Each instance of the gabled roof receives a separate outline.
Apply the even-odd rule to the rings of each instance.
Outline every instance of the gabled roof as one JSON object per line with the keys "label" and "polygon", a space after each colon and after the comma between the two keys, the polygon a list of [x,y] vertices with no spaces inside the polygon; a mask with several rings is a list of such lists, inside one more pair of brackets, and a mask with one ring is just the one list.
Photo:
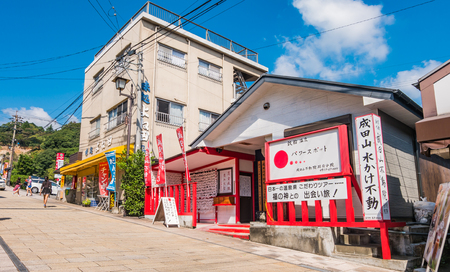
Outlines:
{"label": "gabled roof", "polygon": [[263,83],[269,83],[314,89],[361,96],[386,100],[390,100],[395,102],[422,120],[423,116],[423,112],[421,107],[401,91],[396,89],[392,89],[377,87],[352,84],[304,78],[265,74],[260,77],[244,94],[225,110],[219,118],[214,122],[189,145],[194,148],[202,141],[229,116],[249,98]]}
{"label": "gabled roof", "polygon": [[[420,78],[418,79],[417,83],[414,83],[416,84],[422,81],[442,68],[450,63],[450,60],[447,60],[447,61],[437,67]],[[414,84],[412,85],[415,86]]]}

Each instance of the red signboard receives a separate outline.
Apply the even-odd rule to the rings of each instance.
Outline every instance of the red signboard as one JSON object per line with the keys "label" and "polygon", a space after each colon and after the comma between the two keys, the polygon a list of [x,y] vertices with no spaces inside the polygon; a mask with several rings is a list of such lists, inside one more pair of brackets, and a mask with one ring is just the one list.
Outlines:
{"label": "red signboard", "polygon": [[55,166],[55,170],[57,170],[61,168],[64,164],[64,153],[57,153]]}
{"label": "red signboard", "polygon": [[349,158],[347,128],[345,125],[341,125],[307,133],[267,142],[265,146],[266,160],[266,171],[267,183],[274,183],[284,181],[291,181],[317,178],[334,177],[352,174],[351,173]]}
{"label": "red signboard", "polygon": [[157,145],[159,157],[158,172],[157,178],[156,180],[156,184],[165,184],[166,180],[166,176],[165,165],[163,149],[162,134],[160,134],[156,136]]}
{"label": "red signboard", "polygon": [[99,189],[100,195],[107,196],[108,196],[108,192],[106,189],[107,185],[108,187],[109,175],[109,169],[108,162],[102,162],[100,163],[99,164]]}
{"label": "red signboard", "polygon": [[188,166],[187,161],[184,144],[183,129],[183,128],[181,125],[176,131],[178,139],[182,153],[185,166],[185,173],[186,179],[188,182],[191,181],[189,170]]}
{"label": "red signboard", "polygon": [[151,181],[150,164],[150,156],[149,143],[148,141],[147,147],[145,151],[145,157],[144,170],[144,174],[145,186],[151,186]]}

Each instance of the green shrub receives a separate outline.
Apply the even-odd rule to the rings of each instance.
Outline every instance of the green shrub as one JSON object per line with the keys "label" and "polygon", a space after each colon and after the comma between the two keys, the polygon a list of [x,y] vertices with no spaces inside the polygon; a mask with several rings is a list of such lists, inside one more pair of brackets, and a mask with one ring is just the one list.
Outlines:
{"label": "green shrub", "polygon": [[126,157],[126,151],[124,151],[118,159],[117,164],[120,169],[124,170],[124,173],[122,177],[121,188],[124,192],[125,199],[124,201],[124,205],[127,215],[135,216],[139,216],[143,215],[144,211],[145,183],[144,185],[144,160],[145,156],[144,152],[140,151],[129,155],[128,160]]}
{"label": "green shrub", "polygon": [[26,189],[26,184],[23,183],[25,183],[27,178],[29,177],[26,175],[13,174],[12,176],[11,174],[11,186],[13,186],[13,188],[16,184],[17,179],[19,178],[21,179],[20,183],[21,181],[21,189]]}

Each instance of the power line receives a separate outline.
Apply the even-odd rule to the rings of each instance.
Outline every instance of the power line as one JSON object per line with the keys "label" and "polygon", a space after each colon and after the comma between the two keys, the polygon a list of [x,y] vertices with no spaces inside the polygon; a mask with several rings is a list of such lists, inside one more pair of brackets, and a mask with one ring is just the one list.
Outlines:
{"label": "power line", "polygon": [[252,50],[258,50],[282,44],[289,42],[305,39],[309,37],[316,36],[329,32],[337,30],[351,26],[369,21],[383,17],[390,15],[407,10],[427,4],[435,1],[436,0],[432,0],[424,2],[415,5],[404,8],[397,10],[384,14],[370,18],[366,19],[356,22],[338,27],[322,31],[317,32],[306,36],[294,38],[289,40],[257,48],[256,48]]}
{"label": "power line", "polygon": [[108,15],[105,11],[102,6],[99,2],[100,1],[96,0],[97,4],[98,4],[105,15],[106,17],[109,21],[116,29],[117,32],[118,29],[111,20]]}
{"label": "power line", "polygon": [[95,6],[94,6],[90,0],[88,0],[88,1],[97,13],[101,18],[108,26],[113,32],[117,32],[117,30],[113,29],[103,17],[98,11]]}
{"label": "power line", "polygon": [[74,71],[76,70],[85,69],[85,67],[77,67],[79,68],[75,68],[62,71],[55,72],[38,75],[27,76],[19,77],[0,77],[0,80],[7,80],[24,79],[29,79],[44,76],[57,74]]}

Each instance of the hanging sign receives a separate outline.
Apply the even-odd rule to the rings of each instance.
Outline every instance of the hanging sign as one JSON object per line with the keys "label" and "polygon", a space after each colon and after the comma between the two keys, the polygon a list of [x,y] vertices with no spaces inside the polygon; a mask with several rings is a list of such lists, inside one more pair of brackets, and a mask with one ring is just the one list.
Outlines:
{"label": "hanging sign", "polygon": [[388,190],[384,152],[380,117],[373,114],[355,117],[356,132],[358,148],[358,156],[360,168],[360,179],[363,201],[364,220],[390,220],[390,214]]}
{"label": "hanging sign", "polygon": [[346,178],[336,178],[334,179],[330,179],[315,181],[299,182],[286,184],[270,185],[267,186],[267,202],[285,202],[296,201],[319,200],[330,200],[347,199],[347,183]]}
{"label": "hanging sign", "polygon": [[159,157],[158,172],[156,182],[157,185],[161,184],[165,184],[166,180],[166,176],[165,165],[163,149],[162,134],[160,134],[156,136],[157,145]]}
{"label": "hanging sign", "polygon": [[57,153],[55,166],[55,170],[57,170],[61,168],[64,164],[64,153]]}
{"label": "hanging sign", "polygon": [[443,183],[445,184],[440,184],[438,192],[436,204],[432,218],[428,236],[427,241],[424,252],[424,258],[427,262],[427,272],[429,267],[431,271],[438,271],[440,261],[444,247],[444,246],[448,239],[446,239],[449,226],[450,212],[450,183]]}
{"label": "hanging sign", "polygon": [[104,196],[108,196],[108,192],[106,188],[107,188],[109,179],[109,175],[108,162],[103,162],[99,163],[99,189],[100,195]]}
{"label": "hanging sign", "polygon": [[191,181],[191,179],[188,166],[187,161],[185,150],[184,142],[183,129],[183,125],[176,130],[176,131],[178,139],[182,153],[185,167],[185,175],[187,182]]}
{"label": "hanging sign", "polygon": [[106,189],[109,191],[115,191],[116,175],[116,155],[115,151],[109,151],[111,152],[106,152],[105,154],[111,175],[111,180],[109,184]]}
{"label": "hanging sign", "polygon": [[164,221],[164,223],[167,227],[171,226],[175,226],[179,227],[179,221],[175,198],[171,197],[161,197],[154,217],[153,220],[153,225],[155,221]]}
{"label": "hanging sign", "polygon": [[341,148],[347,152],[345,148],[340,146],[340,133],[346,131],[340,127],[333,127],[333,128],[321,130],[305,134],[272,141],[266,143],[266,162],[268,178],[270,182],[302,179],[308,177],[323,177],[331,175],[337,175],[343,172],[341,165],[343,165],[343,161],[341,152]]}
{"label": "hanging sign", "polygon": [[147,144],[147,149],[145,150],[145,154],[144,171],[144,176],[145,186],[151,186],[151,181],[150,164],[150,158],[149,141]]}

